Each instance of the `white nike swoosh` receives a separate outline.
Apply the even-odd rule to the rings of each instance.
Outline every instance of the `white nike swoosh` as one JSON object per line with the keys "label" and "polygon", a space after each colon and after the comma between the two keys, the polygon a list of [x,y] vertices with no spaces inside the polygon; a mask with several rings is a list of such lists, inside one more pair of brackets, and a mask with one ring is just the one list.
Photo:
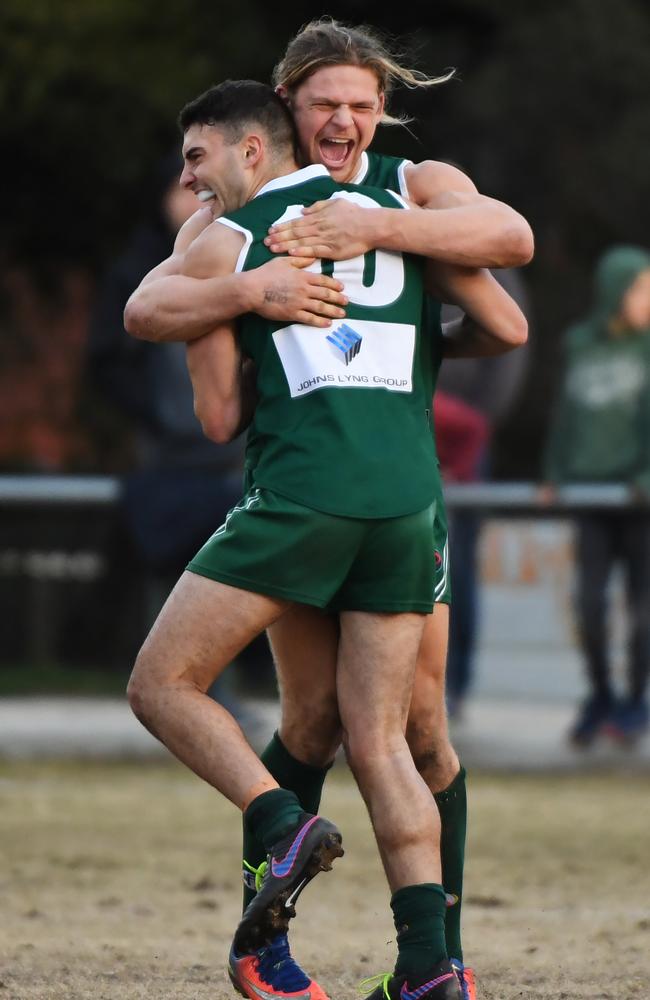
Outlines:
{"label": "white nike swoosh", "polygon": [[303,879],[296,887],[292,893],[286,899],[284,904],[285,908],[290,908],[293,904],[294,900],[297,898],[302,889],[305,885],[309,879]]}
{"label": "white nike swoosh", "polygon": [[[252,982],[248,979],[244,977],[244,982],[260,1000],[277,1000],[278,994],[265,991]],[[301,995],[301,1000],[311,1000],[311,993],[308,992]]]}

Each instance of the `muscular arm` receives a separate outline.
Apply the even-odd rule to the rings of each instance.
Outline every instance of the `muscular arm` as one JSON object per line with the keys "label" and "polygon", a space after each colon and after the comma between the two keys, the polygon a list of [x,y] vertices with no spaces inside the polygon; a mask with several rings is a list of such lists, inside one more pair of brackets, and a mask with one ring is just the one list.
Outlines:
{"label": "muscular arm", "polygon": [[[194,409],[206,436],[220,444],[237,436],[249,424],[255,405],[254,370],[251,362],[242,355],[233,321],[219,323],[210,331],[187,345],[187,361],[194,392]],[[223,277],[233,271],[242,243],[242,235],[216,223],[211,229],[207,229],[189,248],[183,260],[182,276],[201,281]]]}
{"label": "muscular arm", "polygon": [[[467,315],[462,321],[448,328],[444,354],[449,357],[473,357],[499,354],[527,342],[527,321],[518,306],[486,268],[462,266],[436,260],[421,247],[418,252],[429,257],[427,264],[427,288],[433,296],[447,303],[459,305]],[[346,257],[384,243],[372,242],[366,246],[366,240],[376,240],[372,225],[366,229],[365,219],[382,212],[399,225],[400,241],[404,250],[408,237],[410,224],[415,218],[417,232],[422,217],[433,218],[456,211],[461,212],[480,196],[448,190],[435,190],[435,185],[412,184],[412,175],[408,175],[409,194],[413,185],[421,199],[428,193],[430,204],[440,206],[434,210],[413,207],[408,210],[358,207],[348,200],[333,199],[327,202],[320,202],[317,214],[331,212],[329,225],[337,229],[336,240],[346,240]],[[269,240],[272,249],[287,249],[291,252],[305,252],[306,248],[294,240],[275,244],[273,233],[291,235],[291,226],[300,231],[308,215],[299,219],[273,228]],[[473,188],[472,183],[454,168],[449,168]],[[314,244],[309,251],[324,251],[329,248]],[[345,236],[340,236],[339,225],[345,226]],[[414,171],[429,165],[423,164]],[[489,198],[480,202],[492,202]]]}
{"label": "muscular arm", "polygon": [[528,326],[526,318],[514,299],[507,293],[488,270],[430,265],[427,276],[427,287],[436,298],[459,306],[466,314],[462,319],[444,325],[444,357],[451,358],[492,356],[504,353],[527,342]]}
{"label": "muscular arm", "polygon": [[203,233],[212,221],[210,209],[202,209],[189,219],[179,232],[172,255],[148,274],[128,300],[124,315],[124,327],[134,337],[155,342],[176,341],[189,342],[203,336],[217,326],[247,312],[257,312],[272,320],[303,323],[319,327],[327,327],[332,319],[344,318],[345,297],[342,284],[333,278],[302,270],[311,260],[280,258],[252,271],[199,278],[187,273],[184,267],[184,258],[192,242]]}
{"label": "muscular arm", "polygon": [[302,217],[271,229],[269,245],[274,252],[340,259],[361,254],[378,247],[386,249],[421,254],[439,262],[470,267],[513,267],[528,263],[533,253],[533,236],[529,225],[521,215],[505,203],[479,194],[471,180],[457,168],[434,160],[408,166],[405,174],[409,196],[415,207],[406,216],[388,208],[368,209],[336,201],[319,202],[304,210]]}
{"label": "muscular arm", "polygon": [[194,410],[206,437],[218,443],[224,443],[233,439],[247,427],[251,420],[256,403],[255,372],[252,361],[243,357],[231,324],[225,324],[187,345],[187,364],[194,391]]}

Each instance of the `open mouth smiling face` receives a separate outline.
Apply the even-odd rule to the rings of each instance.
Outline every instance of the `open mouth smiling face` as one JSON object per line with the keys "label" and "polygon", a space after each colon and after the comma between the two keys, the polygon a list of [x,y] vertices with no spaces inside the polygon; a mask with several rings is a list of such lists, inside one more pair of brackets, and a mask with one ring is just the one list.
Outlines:
{"label": "open mouth smiling face", "polygon": [[318,139],[319,155],[319,161],[331,171],[339,170],[345,167],[351,159],[358,159],[354,155],[357,144],[354,139],[350,139],[334,137],[323,137]]}
{"label": "open mouth smiling face", "polygon": [[322,163],[338,181],[346,181],[352,178],[357,170],[361,154],[370,145],[383,112],[384,96],[379,91],[378,78],[371,69],[346,64],[322,67],[302,82],[288,98],[297,128],[303,163]]}

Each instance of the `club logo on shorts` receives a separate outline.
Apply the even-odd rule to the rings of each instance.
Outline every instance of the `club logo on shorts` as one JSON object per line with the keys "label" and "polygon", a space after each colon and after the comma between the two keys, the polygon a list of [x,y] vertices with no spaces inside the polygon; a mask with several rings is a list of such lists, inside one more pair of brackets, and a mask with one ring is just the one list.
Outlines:
{"label": "club logo on shorts", "polygon": [[327,341],[332,345],[332,350],[335,356],[347,366],[358,354],[361,348],[362,338],[359,334],[346,324],[344,323],[326,337]]}
{"label": "club logo on shorts", "polygon": [[438,550],[434,550],[434,561],[436,569],[440,568],[442,565],[442,558],[441,554]]}

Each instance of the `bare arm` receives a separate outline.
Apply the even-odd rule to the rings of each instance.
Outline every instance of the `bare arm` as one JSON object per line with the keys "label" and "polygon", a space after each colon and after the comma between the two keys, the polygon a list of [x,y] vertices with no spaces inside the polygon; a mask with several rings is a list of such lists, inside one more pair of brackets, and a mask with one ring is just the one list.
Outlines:
{"label": "bare arm", "polygon": [[194,410],[206,436],[217,443],[224,443],[231,440],[244,430],[251,421],[256,403],[255,372],[252,362],[243,356],[231,324],[225,324],[187,345],[187,364],[194,391]]}
{"label": "bare arm", "polygon": [[[255,404],[254,372],[252,363],[242,355],[233,321],[219,323],[207,333],[187,344],[187,361],[194,392],[194,409],[206,436],[220,444],[237,436],[250,422]],[[183,261],[183,275],[195,280],[204,281],[223,276],[234,269],[242,243],[242,235],[219,224],[199,237],[188,250]]]}
{"label": "bare arm", "polygon": [[377,247],[420,254],[443,263],[472,267],[513,267],[528,263],[533,253],[533,236],[529,225],[521,215],[505,203],[480,195],[471,180],[457,168],[435,161],[425,161],[408,167],[405,175],[410,199],[416,205],[406,216],[389,208],[364,208],[335,200],[317,203],[304,209],[302,218],[271,228],[269,244],[274,252],[338,259],[359,255]]}
{"label": "bare arm", "polygon": [[428,288],[437,299],[460,306],[466,314],[462,319],[444,325],[444,357],[451,358],[492,356],[504,353],[527,342],[528,326],[526,318],[517,304],[487,269],[471,269],[431,264],[428,269],[427,282]]}
{"label": "bare arm", "polygon": [[[462,321],[453,325],[446,331],[445,357],[466,357],[489,356],[503,353],[523,344],[527,339],[527,320],[517,305],[486,268],[461,266],[429,259],[427,263],[427,290],[439,300],[460,306],[467,315]],[[357,211],[357,207],[347,200],[317,203],[321,205],[345,206],[346,226],[350,225],[351,230],[357,225],[363,229],[363,219],[381,210],[403,225],[402,234],[406,232],[409,220],[418,216],[433,216],[456,208],[461,209],[467,202],[469,194],[441,190],[433,200],[446,208],[435,211],[413,208],[408,211],[397,209],[378,209],[358,208],[358,215],[352,216],[351,209]],[[351,255],[356,246],[351,232],[346,237],[349,247],[346,256]]]}
{"label": "bare arm", "polygon": [[188,274],[184,268],[185,255],[193,241],[204,232],[213,220],[209,209],[202,209],[189,219],[179,232],[172,255],[149,273],[128,300],[124,315],[125,328],[134,337],[155,342],[176,341],[188,342],[203,336],[217,326],[247,312],[257,312],[269,319],[282,322],[299,322],[319,327],[327,327],[332,319],[344,318],[345,313],[343,307],[347,302],[341,282],[328,276],[307,272],[303,268],[313,260],[279,258],[253,271],[200,278]]}

